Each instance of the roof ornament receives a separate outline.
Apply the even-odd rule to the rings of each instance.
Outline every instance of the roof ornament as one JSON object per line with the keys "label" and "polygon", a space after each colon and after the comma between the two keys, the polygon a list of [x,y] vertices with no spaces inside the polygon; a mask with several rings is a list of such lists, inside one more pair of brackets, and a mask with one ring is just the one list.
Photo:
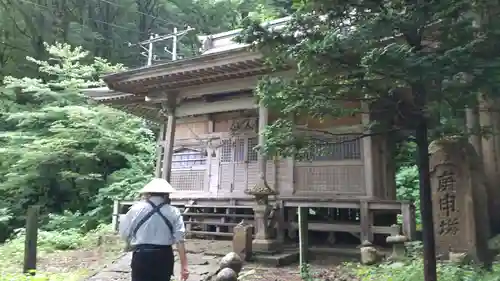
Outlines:
{"label": "roof ornament", "polygon": [[200,49],[201,54],[202,53],[207,51],[212,48],[213,48],[213,39],[211,35],[197,35],[198,39],[200,42],[202,46]]}

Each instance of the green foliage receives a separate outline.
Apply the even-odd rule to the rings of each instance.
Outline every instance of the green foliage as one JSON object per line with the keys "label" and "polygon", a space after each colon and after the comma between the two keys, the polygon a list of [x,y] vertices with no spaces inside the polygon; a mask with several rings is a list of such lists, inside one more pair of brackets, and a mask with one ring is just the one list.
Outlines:
{"label": "green foliage", "polygon": [[264,53],[269,65],[278,70],[291,63],[296,66],[296,74],[291,76],[270,76],[261,80],[256,90],[261,101],[273,111],[283,113],[281,119],[268,129],[269,142],[265,149],[268,153],[295,154],[301,151],[306,143],[310,144],[312,140],[306,137],[313,128],[308,130],[296,129],[292,135],[290,117],[307,115],[322,119],[348,116],[360,110],[346,108],[344,102],[367,101],[373,110],[372,118],[378,119],[369,126],[373,134],[391,134],[403,140],[412,135],[418,124],[427,119],[432,129],[431,135],[463,134],[463,122],[456,122],[462,118],[464,105],[475,104],[477,92],[484,91],[497,96],[500,77],[497,73],[500,63],[498,56],[491,56],[500,37],[498,30],[498,17],[489,17],[485,20],[477,20],[491,12],[488,4],[459,0],[411,2],[401,1],[387,1],[379,2],[345,0],[341,1],[308,0],[294,2],[297,9],[288,25],[280,30],[268,31],[256,22],[248,22],[240,40],[252,44],[255,48]]}
{"label": "green foliage", "polygon": [[305,281],[309,281],[313,279],[311,271],[311,268],[309,264],[302,264],[300,268],[300,273],[301,279]]}
{"label": "green foliage", "polygon": [[400,168],[396,175],[397,197],[400,200],[408,200],[413,202],[415,206],[416,216],[416,221],[417,227],[421,225],[420,203],[419,190],[419,183],[418,170],[416,166],[409,166]]}
{"label": "green foliage", "polygon": [[113,66],[103,59],[97,58],[85,64],[88,54],[80,48],[73,48],[66,44],[57,44],[53,46],[46,45],[47,53],[52,57],[47,61],[40,61],[33,58],[27,58],[30,62],[34,63],[46,79],[5,77],[5,88],[2,93],[3,109],[1,114],[0,151],[0,196],[3,200],[0,207],[6,207],[15,217],[9,222],[14,226],[19,226],[24,218],[24,211],[28,205],[37,204],[42,205],[42,214],[47,215],[51,213],[64,214],[72,224],[65,227],[72,227],[77,224],[84,229],[92,229],[100,223],[110,220],[112,201],[116,199],[130,198],[136,188],[152,177],[154,158],[154,133],[139,119],[117,110],[88,103],[80,91],[85,88],[100,85],[98,78],[100,74],[124,69],[121,65]]}
{"label": "green foliage", "polygon": [[6,239],[10,223],[13,217],[13,216],[9,209],[7,208],[0,208],[0,241],[2,241]]}
{"label": "green foliage", "polygon": [[406,167],[412,166],[416,164],[416,144],[413,142],[399,142],[395,151],[396,152],[395,159],[396,163],[396,167],[399,169]]}
{"label": "green foliage", "polygon": [[[147,60],[139,53],[143,51],[139,46],[130,47],[126,42],[135,43],[148,39],[150,32],[163,35],[172,33],[175,26],[180,30],[189,25],[197,30],[180,39],[178,54],[184,57],[197,53],[199,46],[195,34],[210,34],[231,30],[240,26],[243,19],[252,13],[252,18],[265,19],[282,15],[290,11],[292,0],[186,0],[178,1],[158,0],[142,1],[132,0],[80,1],[54,0],[42,2],[34,0],[6,1],[2,0],[0,3],[0,74],[0,80],[7,75],[37,77],[39,72],[30,64],[24,63],[24,57],[30,56],[40,60],[46,60],[48,55],[42,43],[64,42],[74,46],[80,46],[90,52],[90,57],[103,57],[114,63],[123,63],[128,66],[143,66]],[[166,45],[154,47],[156,58],[170,60],[170,54],[162,50],[164,46],[170,46],[171,42],[165,41]]]}
{"label": "green foliage", "polygon": [[[0,245],[0,262],[2,266],[0,270],[0,281],[9,280],[79,280],[90,273],[86,270],[80,270],[62,273],[37,272],[35,277],[19,274],[23,259],[24,241],[24,229],[19,229],[14,237],[2,245]],[[85,234],[81,233],[79,229],[67,229],[63,231],[47,231],[43,230],[39,231],[37,249],[39,258],[50,254],[57,256],[64,250],[69,250],[76,249],[83,250],[96,248],[99,237],[113,233],[110,225],[104,225]],[[106,245],[106,252],[119,251],[122,247],[121,243]]]}
{"label": "green foliage", "polygon": [[[389,280],[392,281],[419,281],[424,280],[423,269],[424,261],[420,258],[406,262],[386,263],[376,266],[357,266],[355,269],[356,275],[360,277],[361,281]],[[486,272],[474,266],[460,266],[450,263],[440,263],[437,268],[438,270],[438,280],[443,281],[493,281],[500,280],[500,273],[497,271],[491,272]]]}
{"label": "green foliage", "polygon": [[[422,258],[423,242],[415,241],[406,244],[408,258],[406,261],[396,262],[388,262],[373,266],[366,266],[355,264],[349,264],[348,266],[353,273],[362,281],[388,280],[393,281],[419,281],[424,280],[423,271],[424,262]],[[487,272],[476,266],[472,265],[459,265],[447,262],[437,264],[438,276],[438,280],[443,281],[495,281],[500,280],[499,268],[495,267],[493,272]]]}

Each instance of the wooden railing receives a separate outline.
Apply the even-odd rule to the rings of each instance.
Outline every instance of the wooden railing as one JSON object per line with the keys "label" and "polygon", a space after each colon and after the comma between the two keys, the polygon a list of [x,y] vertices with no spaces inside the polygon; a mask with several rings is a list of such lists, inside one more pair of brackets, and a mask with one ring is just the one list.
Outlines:
{"label": "wooden railing", "polygon": [[[312,198],[293,198],[280,198],[280,200],[270,200],[271,204],[278,204],[278,208],[271,212],[269,219],[269,227],[277,229],[277,235],[286,230],[293,232],[298,230],[298,222],[293,220],[283,221],[285,210],[296,214],[298,206],[304,209],[317,208],[353,209],[359,211],[359,220],[353,221],[343,221],[323,222],[310,220],[307,227],[311,231],[330,232],[340,232],[359,233],[359,239],[373,241],[374,234],[392,234],[392,227],[376,225],[373,219],[375,214],[381,213],[398,214],[402,216],[402,233],[411,240],[416,240],[415,210],[412,203],[407,201],[373,200],[351,200]],[[236,199],[204,198],[172,200],[172,205],[179,207],[183,213],[187,232],[194,235],[204,235],[230,237],[234,226],[243,220],[248,223],[253,224],[253,216],[252,207],[256,202],[248,198]],[[113,224],[116,230],[118,227],[119,219],[135,201],[116,201],[114,206],[113,217]]]}

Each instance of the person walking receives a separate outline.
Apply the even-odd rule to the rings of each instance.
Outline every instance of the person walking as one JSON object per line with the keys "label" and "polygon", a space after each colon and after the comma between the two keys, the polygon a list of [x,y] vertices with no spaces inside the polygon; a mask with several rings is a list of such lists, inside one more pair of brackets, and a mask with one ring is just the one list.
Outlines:
{"label": "person walking", "polygon": [[131,269],[132,281],[170,281],[173,274],[174,264],[174,255],[172,247],[175,243],[179,255],[181,266],[180,276],[182,281],[186,281],[189,275],[186,251],[184,243],[185,228],[183,218],[179,209],[170,205],[169,194],[176,191],[166,180],[159,178],[155,178],[141,189],[142,200],[132,206],[131,208],[120,222],[119,227],[119,231],[121,238],[125,240],[129,249],[133,252],[132,256]]}

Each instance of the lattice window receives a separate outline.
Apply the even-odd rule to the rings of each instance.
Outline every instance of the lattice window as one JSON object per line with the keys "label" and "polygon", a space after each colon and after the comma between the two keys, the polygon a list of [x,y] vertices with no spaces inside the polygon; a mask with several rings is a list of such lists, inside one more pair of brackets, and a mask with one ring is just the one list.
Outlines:
{"label": "lattice window", "polygon": [[361,159],[361,142],[359,138],[355,135],[342,135],[334,138],[330,138],[327,140],[315,140],[312,146],[312,150],[306,158],[310,161],[331,161],[352,160],[356,160]]}
{"label": "lattice window", "polygon": [[224,139],[223,141],[222,139],[221,152],[221,162],[227,163],[228,162],[233,162],[234,153],[233,152],[233,145],[232,140],[228,139]]}
{"label": "lattice window", "polygon": [[207,157],[203,151],[196,150],[192,149],[182,149],[182,150],[175,152],[172,158],[172,169],[186,169],[201,168],[205,168]]}
{"label": "lattice window", "polygon": [[255,149],[258,143],[258,138],[237,138],[232,140],[227,139],[222,141],[221,152],[221,162],[225,163],[230,162],[243,162],[247,161],[252,162],[257,161],[257,157],[258,153]]}
{"label": "lattice window", "polygon": [[239,138],[234,141],[234,148],[233,146],[234,154],[234,162],[244,162],[245,160],[245,143],[246,139]]}
{"label": "lattice window", "polygon": [[247,150],[248,156],[248,161],[250,162],[254,162],[258,160],[258,152],[256,148],[256,147],[258,144],[258,138],[256,137],[254,138],[249,138],[248,141],[248,152]]}

